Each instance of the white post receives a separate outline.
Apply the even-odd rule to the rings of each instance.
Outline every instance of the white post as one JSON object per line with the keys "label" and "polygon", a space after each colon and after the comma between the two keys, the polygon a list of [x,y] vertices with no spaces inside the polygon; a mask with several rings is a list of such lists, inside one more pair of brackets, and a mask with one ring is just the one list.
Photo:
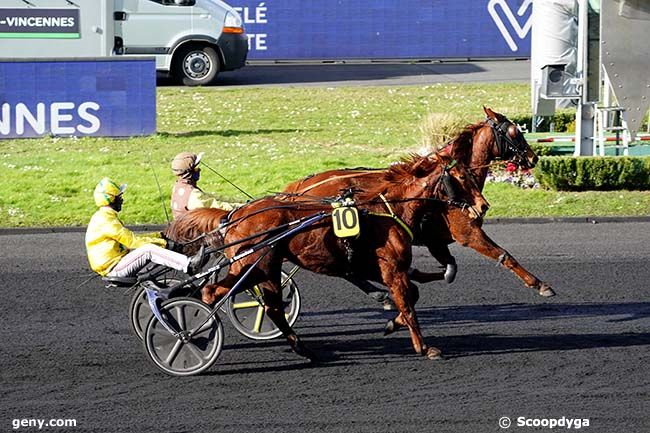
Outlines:
{"label": "white post", "polygon": [[594,120],[595,104],[587,102],[588,58],[588,0],[578,0],[578,46],[576,76],[582,80],[581,89],[581,97],[578,103],[576,114],[575,148],[574,152],[574,156],[586,155],[590,156],[594,155]]}

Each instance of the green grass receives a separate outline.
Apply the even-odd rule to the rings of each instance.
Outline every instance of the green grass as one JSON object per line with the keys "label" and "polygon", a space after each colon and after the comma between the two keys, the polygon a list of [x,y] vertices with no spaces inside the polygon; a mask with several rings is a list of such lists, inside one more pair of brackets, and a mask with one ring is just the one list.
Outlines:
{"label": "green grass", "polygon": [[[254,196],[281,190],[287,183],[311,173],[337,167],[385,166],[421,146],[421,121],[430,112],[454,113],[473,123],[483,118],[483,103],[508,116],[529,112],[529,87],[525,84],[440,85],[422,87],[229,89],[180,89],[162,88],[158,90],[158,135],[126,139],[85,138],[81,139],[48,138],[29,140],[1,140],[0,227],[32,226],[85,225],[93,211],[92,190],[100,177],[109,176],[120,182],[129,182],[122,218],[128,224],[165,223],[154,172],[161,183],[166,206],[174,179],[168,164],[179,151],[205,152],[204,161]],[[489,184],[484,193],[492,205],[488,217],[598,216],[649,215],[650,192],[565,193],[520,190],[510,186]],[[241,201],[243,196],[205,168],[201,185],[224,198]]]}

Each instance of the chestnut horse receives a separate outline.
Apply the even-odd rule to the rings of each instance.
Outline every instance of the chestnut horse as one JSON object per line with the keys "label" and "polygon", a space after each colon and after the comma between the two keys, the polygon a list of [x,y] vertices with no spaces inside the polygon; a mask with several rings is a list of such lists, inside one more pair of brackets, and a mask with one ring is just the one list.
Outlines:
{"label": "chestnut horse", "polygon": [[[444,278],[449,282],[453,281],[456,271],[456,263],[447,246],[455,241],[464,246],[470,247],[479,253],[496,261],[516,274],[527,287],[535,288],[541,296],[553,296],[554,292],[548,284],[540,280],[520,265],[515,258],[489,238],[482,228],[482,220],[473,220],[460,210],[454,207],[445,206],[434,212],[427,214],[416,232],[416,242],[425,245],[433,256],[446,268],[444,275],[440,273],[426,273],[413,269],[410,274],[412,280],[418,282],[427,282]],[[510,160],[525,168],[533,168],[538,159],[518,128],[504,116],[484,106],[487,120],[468,126],[443,149],[454,158],[470,167],[481,189],[484,185],[490,163],[496,159]],[[383,176],[384,171],[373,169],[343,169],[323,172],[289,184],[284,190],[290,200],[312,199],[316,196],[332,196],[349,187],[361,189],[371,188],[374,183]],[[358,284],[365,292],[373,290]]]}
{"label": "chestnut horse", "polygon": [[[440,356],[440,349],[425,345],[419,326],[414,307],[417,298],[407,274],[411,261],[412,228],[418,223],[424,212],[432,212],[431,204],[443,209],[449,202],[458,203],[475,218],[480,218],[489,207],[469,171],[445,154],[436,154],[430,157],[414,156],[387,169],[372,187],[354,197],[355,205],[359,210],[360,232],[357,237],[341,238],[336,236],[330,220],[332,207],[319,201],[286,202],[275,197],[258,199],[234,211],[230,216],[232,222],[223,231],[224,245],[232,245],[225,250],[228,257],[235,257],[271,236],[264,231],[322,212],[324,218],[289,237],[277,242],[270,248],[263,249],[233,262],[226,277],[215,285],[207,285],[202,289],[203,301],[211,305],[222,298],[246,272],[250,270],[245,284],[262,286],[266,314],[284,334],[294,351],[300,355],[314,359],[313,353],[307,349],[287,322],[284,314],[280,285],[281,264],[285,259],[314,272],[345,278],[355,274],[358,278],[380,282],[388,287],[403,320],[403,325],[408,327],[415,352],[431,359]],[[187,213],[176,221],[176,226],[184,224],[199,224],[205,228],[216,226],[214,221],[197,223],[199,219],[210,218],[215,214],[209,209],[199,209]],[[251,241],[249,237],[260,233],[264,235]]]}

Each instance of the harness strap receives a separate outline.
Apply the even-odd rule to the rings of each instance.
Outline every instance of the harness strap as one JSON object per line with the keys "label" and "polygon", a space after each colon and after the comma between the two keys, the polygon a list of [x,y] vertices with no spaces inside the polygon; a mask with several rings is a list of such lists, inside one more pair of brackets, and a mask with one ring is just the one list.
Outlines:
{"label": "harness strap", "polygon": [[308,191],[316,187],[321,185],[335,180],[356,177],[371,173],[376,173],[378,170],[358,170],[353,173],[349,174],[336,176],[327,178],[299,190],[293,194],[299,195],[303,194]]}
{"label": "harness strap", "polygon": [[389,203],[382,193],[378,195],[382,200],[388,209],[389,213],[381,213],[369,212],[370,215],[385,217],[391,218],[403,228],[407,232],[412,242],[414,239],[414,235],[410,227],[400,218],[394,213]]}

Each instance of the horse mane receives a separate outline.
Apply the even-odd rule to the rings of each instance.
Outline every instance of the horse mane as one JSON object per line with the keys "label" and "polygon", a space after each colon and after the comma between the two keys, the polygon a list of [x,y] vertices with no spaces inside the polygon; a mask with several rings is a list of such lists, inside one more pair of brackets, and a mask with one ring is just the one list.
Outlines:
{"label": "horse mane", "polygon": [[384,188],[391,186],[390,184],[395,184],[402,185],[412,180],[412,178],[420,178],[429,174],[433,171],[441,164],[446,164],[450,162],[452,158],[441,151],[437,151],[427,155],[411,154],[401,159],[400,162],[393,164],[387,169],[382,179],[386,185],[381,186]]}
{"label": "horse mane", "polygon": [[220,221],[228,212],[215,208],[199,208],[184,213],[177,217],[167,228],[164,233],[166,237],[177,242],[188,242],[195,239],[204,233],[208,233],[218,228]]}
{"label": "horse mane", "polygon": [[454,138],[450,140],[449,145],[451,150],[450,153],[453,158],[467,165],[469,165],[471,161],[473,150],[473,138],[477,131],[479,129],[485,126],[485,122],[481,121],[474,124],[469,124]]}

